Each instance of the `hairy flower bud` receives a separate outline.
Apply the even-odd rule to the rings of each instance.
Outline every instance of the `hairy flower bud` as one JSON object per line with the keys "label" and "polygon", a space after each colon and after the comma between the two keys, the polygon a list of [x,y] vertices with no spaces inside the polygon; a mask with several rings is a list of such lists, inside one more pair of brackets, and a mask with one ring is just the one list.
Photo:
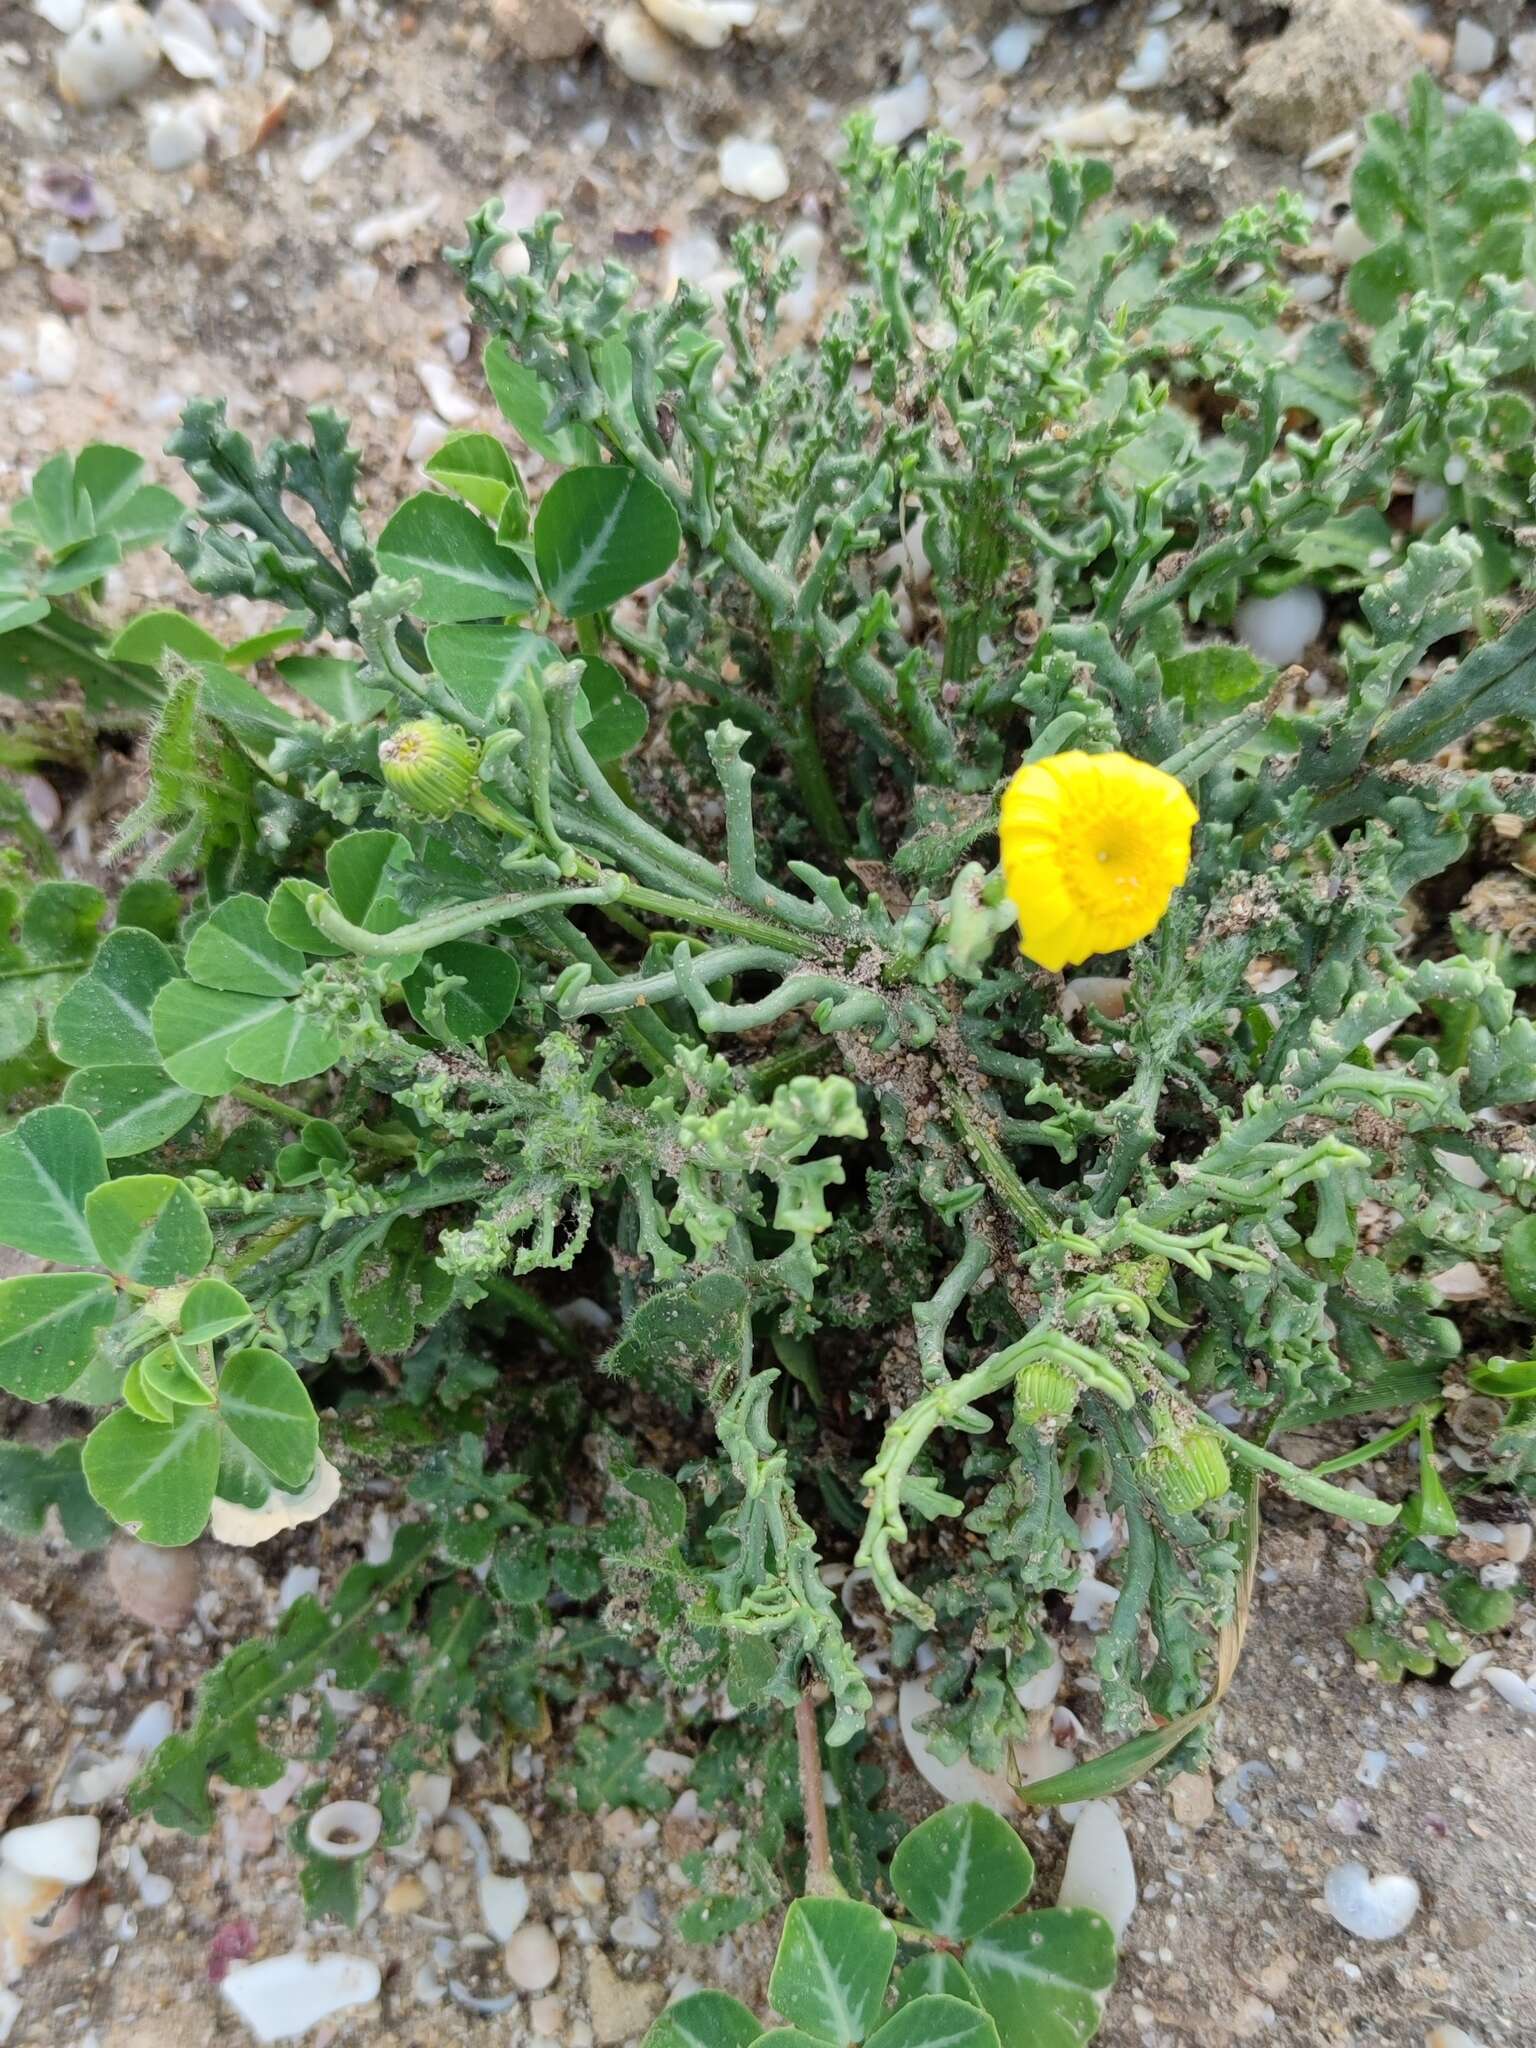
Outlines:
{"label": "hairy flower bud", "polygon": [[1172,1513],[1190,1513],[1227,1493],[1230,1487],[1230,1475],[1219,1438],[1212,1431],[1198,1427],[1164,1437],[1149,1448],[1141,1460],[1141,1472],[1146,1485]]}
{"label": "hairy flower bud", "polygon": [[1014,1408],[1016,1419],[1031,1424],[1063,1420],[1073,1414],[1080,1390],[1073,1379],[1053,1364],[1036,1362],[1019,1373],[1015,1386]]}
{"label": "hairy flower bud", "polygon": [[435,718],[423,718],[400,726],[382,742],[378,756],[387,787],[419,813],[429,817],[446,817],[462,807],[476,783],[477,750],[474,743],[460,728]]}

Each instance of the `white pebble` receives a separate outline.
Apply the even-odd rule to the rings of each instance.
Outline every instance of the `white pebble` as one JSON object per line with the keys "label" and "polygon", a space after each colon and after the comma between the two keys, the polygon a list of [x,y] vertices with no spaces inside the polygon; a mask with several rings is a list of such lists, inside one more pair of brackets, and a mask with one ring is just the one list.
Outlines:
{"label": "white pebble", "polygon": [[345,154],[368,136],[374,126],[376,117],[372,112],[365,112],[343,128],[318,138],[304,151],[299,160],[298,169],[301,182],[307,185],[316,183],[326,175]]}
{"label": "white pebble", "polygon": [[1463,16],[1458,19],[1453,46],[1452,69],[1459,74],[1476,75],[1491,69],[1497,59],[1498,45],[1495,35],[1478,21]]}
{"label": "white pebble", "polygon": [[505,1960],[508,1977],[518,1989],[531,1993],[544,1991],[558,1978],[561,1960],[559,1946],[549,1928],[542,1923],[532,1922],[521,1927],[507,1945]]}
{"label": "white pebble", "polygon": [[349,238],[353,250],[366,254],[384,245],[403,239],[431,220],[437,212],[441,202],[439,196],[433,195],[427,199],[367,218],[354,227]]}
{"label": "white pebble", "polygon": [[1426,531],[1446,515],[1449,499],[1446,485],[1429,480],[1421,480],[1415,485],[1411,513],[1411,524],[1414,532]]}
{"label": "white pebble", "polygon": [[989,47],[993,65],[1002,76],[1015,76],[1024,69],[1033,51],[1041,41],[1044,31],[1039,23],[1031,21],[1021,21],[1008,25],[994,36]]}
{"label": "white pebble", "polygon": [[1458,455],[1451,455],[1446,461],[1443,467],[1443,478],[1446,485],[1452,488],[1458,487],[1465,483],[1468,473],[1468,465],[1465,457]]}
{"label": "white pebble", "polygon": [[484,1807],[485,1814],[502,1860],[513,1865],[526,1865],[532,1857],[532,1834],[527,1822],[510,1807],[500,1804],[491,1804]]}
{"label": "white pebble", "polygon": [[1131,93],[1154,90],[1166,83],[1171,70],[1172,46],[1167,31],[1154,27],[1143,38],[1132,64],[1117,77],[1116,84],[1121,91]]}
{"label": "white pebble", "polygon": [[519,1929],[526,1917],[530,1902],[528,1886],[521,1878],[487,1874],[480,1877],[478,1887],[482,1919],[487,1931],[500,1943],[507,1943]]}
{"label": "white pebble", "polygon": [[80,26],[85,14],[85,0],[33,0],[33,10],[59,33],[68,36]]}
{"label": "white pebble", "polygon": [[1485,1681],[1500,1698],[1520,1712],[1536,1716],[1536,1686],[1510,1669],[1494,1665],[1487,1668],[1482,1674]]}
{"label": "white pebble", "polygon": [[122,1754],[135,1757],[146,1756],[170,1736],[174,1728],[174,1713],[168,1701],[158,1700],[149,1703],[138,1712],[119,1740],[118,1747]]}
{"label": "white pebble", "polygon": [[62,1704],[74,1696],[91,1678],[91,1667],[81,1662],[68,1661],[57,1664],[48,1674],[47,1689],[51,1697],[57,1702]]}
{"label": "white pebble", "polygon": [[1059,1907],[1089,1908],[1108,1920],[1118,1942],[1134,1913],[1138,1899],[1137,1881],[1128,1838],[1114,1801],[1096,1800],[1084,1804],[1074,1827],[1057,1903]]}
{"label": "white pebble", "polygon": [[757,16],[757,0],[643,0],[645,11],[664,30],[680,40],[708,50],[720,49],[728,42],[734,29],[751,27]]}
{"label": "white pebble", "polygon": [[1320,593],[1310,585],[1299,584],[1273,597],[1247,597],[1237,608],[1235,625],[1238,637],[1259,659],[1281,668],[1295,662],[1318,635],[1324,621],[1324,605]]}
{"label": "white pebble", "polygon": [[77,337],[65,321],[56,315],[42,315],[36,323],[33,351],[33,371],[41,383],[52,388],[65,388],[72,382],[78,368],[80,347]]}
{"label": "white pebble", "polygon": [[5,1988],[0,1988],[0,2045],[9,2040],[16,2021],[20,2016],[22,2009],[21,1999],[15,1992]]}
{"label": "white pebble", "polygon": [[674,88],[687,77],[681,46],[663,31],[641,6],[632,4],[622,8],[605,23],[602,33],[603,47],[612,63],[632,82],[655,89]]}
{"label": "white pebble", "polygon": [[286,43],[288,58],[296,70],[302,73],[311,73],[325,63],[334,45],[334,34],[327,16],[311,8],[300,8],[295,13],[289,28]]}
{"label": "white pebble", "polygon": [[631,1912],[616,1917],[610,1924],[610,1938],[620,1945],[636,1951],[650,1951],[660,1947],[662,1938],[661,1933],[637,1912]]}
{"label": "white pebble", "polygon": [[0,1864],[24,1876],[72,1887],[88,1882],[97,1869],[101,1830],[98,1818],[88,1815],[72,1815],[13,1829],[0,1838]]}
{"label": "white pebble", "polygon": [[1424,2048],[1487,2048],[1485,2043],[1458,2026],[1449,2024],[1435,2027],[1426,2035]]}
{"label": "white pebble", "polygon": [[1324,1900],[1329,1916],[1346,1931],[1366,1940],[1389,1940],[1403,1934],[1418,1912],[1421,1895],[1417,1882],[1407,1874],[1391,1873],[1373,1879],[1364,1865],[1351,1860],[1331,1871],[1325,1883]]}
{"label": "white pebble", "polygon": [[443,445],[450,431],[440,418],[431,413],[420,413],[413,417],[411,433],[406,445],[405,454],[407,460],[413,463],[422,463],[430,459]]}
{"label": "white pebble", "polygon": [[1352,213],[1346,213],[1335,226],[1330,245],[1336,259],[1345,264],[1354,264],[1374,246]]}
{"label": "white pebble", "polygon": [[733,134],[720,144],[718,163],[720,182],[726,190],[738,196],[766,202],[781,198],[789,188],[789,173],[783,154],[774,143]]}
{"label": "white pebble", "polygon": [[285,1614],[301,1597],[312,1596],[318,1593],[320,1585],[320,1575],[318,1567],[295,1564],[287,1569],[278,1587],[278,1610]]}
{"label": "white pebble", "polygon": [[901,84],[871,100],[868,109],[873,121],[873,140],[878,146],[897,146],[927,126],[932,116],[933,96],[931,84],[925,74],[918,72]]}
{"label": "white pebble", "polygon": [[949,1804],[975,1800],[1006,1816],[1017,1812],[1020,1804],[1004,1771],[984,1772],[964,1754],[953,1762],[942,1761],[919,1724],[935,1711],[939,1703],[922,1676],[904,1680],[899,1691],[898,1710],[901,1737],[910,1759],[922,1777]]}
{"label": "white pebble", "polygon": [[163,174],[183,169],[200,160],[207,150],[208,131],[195,105],[187,102],[157,102],[146,108],[147,139],[146,152],[151,168]]}
{"label": "white pebble", "polygon": [[164,57],[180,75],[189,80],[206,82],[221,79],[223,68],[217,38],[211,23],[194,0],[162,0],[153,19]]}
{"label": "white pebble", "polygon": [[378,1995],[381,1981],[378,1967],[368,1958],[335,1954],[314,1957],[295,1951],[232,1970],[222,1983],[222,1995],[262,2045],[296,2039],[333,2014],[373,2001]]}
{"label": "white pebble", "polygon": [[446,364],[425,360],[416,364],[416,374],[438,416],[449,426],[463,426],[477,416],[478,408],[459,387],[452,371]]}
{"label": "white pebble", "polygon": [[153,22],[144,10],[129,0],[119,0],[97,12],[70,36],[57,55],[56,73],[60,94],[69,103],[92,109],[113,104],[141,88],[158,70],[162,54]]}

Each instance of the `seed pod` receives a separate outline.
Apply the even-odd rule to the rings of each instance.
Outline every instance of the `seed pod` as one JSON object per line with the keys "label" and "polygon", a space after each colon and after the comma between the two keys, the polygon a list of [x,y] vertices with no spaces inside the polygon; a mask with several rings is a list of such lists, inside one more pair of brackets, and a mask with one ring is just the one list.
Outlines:
{"label": "seed pod", "polygon": [[1231,1479],[1219,1439],[1209,1430],[1196,1428],[1154,1443],[1140,1460],[1144,1483],[1174,1513],[1190,1513],[1227,1493]]}
{"label": "seed pod", "polygon": [[382,742],[378,756],[387,787],[421,814],[442,819],[462,808],[476,781],[477,747],[461,729],[436,718],[422,718],[399,727]]}
{"label": "seed pod", "polygon": [[1054,1365],[1037,1362],[1026,1367],[1018,1375],[1015,1386],[1015,1414],[1018,1420],[1032,1424],[1063,1420],[1071,1415],[1077,1403],[1079,1388],[1073,1379]]}

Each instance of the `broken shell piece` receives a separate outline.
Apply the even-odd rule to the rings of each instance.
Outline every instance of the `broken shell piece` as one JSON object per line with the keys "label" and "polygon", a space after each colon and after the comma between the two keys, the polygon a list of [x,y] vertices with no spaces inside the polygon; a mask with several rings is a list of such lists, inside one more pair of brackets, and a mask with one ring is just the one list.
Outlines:
{"label": "broken shell piece", "polygon": [[1118,1020],[1125,1015],[1131,982],[1128,978],[1113,976],[1076,976],[1064,983],[1058,1001],[1059,1013],[1065,1021],[1070,1021],[1090,1008],[1111,1020]]}
{"label": "broken shell piece", "polygon": [[789,173],[783,154],[774,143],[733,134],[720,144],[718,163],[720,182],[726,190],[738,196],[768,202],[782,197],[789,188]]}
{"label": "broken shell piece", "polygon": [[1133,1915],[1138,1899],[1137,1881],[1127,1834],[1114,1801],[1094,1800],[1084,1805],[1075,1824],[1057,1902],[1059,1907],[1087,1908],[1098,1913],[1109,1923],[1118,1942]]}
{"label": "broken shell piece", "polygon": [[55,63],[59,94],[68,103],[90,109],[106,107],[133,94],[153,77],[161,62],[161,49],[154,25],[147,13],[129,0],[118,0],[89,17],[62,46]]}
{"label": "broken shell piece", "polygon": [[662,29],[678,39],[702,49],[715,50],[726,45],[734,29],[750,27],[757,17],[757,0],[642,0],[645,11]]}
{"label": "broken shell piece", "polygon": [[221,1984],[222,1995],[261,2044],[296,2040],[322,2021],[343,2010],[369,2003],[378,1996],[381,1981],[379,1968],[367,1958],[337,1954],[314,1957],[295,1951],[231,1971]]}
{"label": "broken shell piece", "polygon": [[1389,1940],[1403,1934],[1419,1910],[1421,1895],[1417,1882],[1407,1874],[1389,1873],[1374,1879],[1363,1864],[1352,1861],[1340,1865],[1327,1876],[1323,1898],[1329,1916],[1347,1931],[1365,1940]]}
{"label": "broken shell piece", "polygon": [[88,1815],[72,1815],[13,1829],[0,1838],[0,1864],[22,1875],[70,1887],[88,1882],[97,1869],[101,1832],[99,1819]]}
{"label": "broken shell piece", "polygon": [[351,1861],[368,1854],[378,1841],[382,1825],[382,1817],[378,1808],[364,1801],[331,1801],[318,1808],[309,1819],[306,1830],[307,1843],[319,1855],[330,1860]]}
{"label": "broken shell piece", "polygon": [[1536,1715],[1536,1685],[1522,1678],[1516,1672],[1493,1664],[1483,1671],[1484,1680],[1501,1699],[1521,1713]]}
{"label": "broken shell piece", "polygon": [[194,0],[162,0],[154,17],[154,25],[164,57],[182,77],[194,81],[206,82],[221,79],[223,70],[217,38],[211,22]]}
{"label": "broken shell piece", "polygon": [[200,1574],[195,1550],[190,1547],[177,1550],[156,1549],[125,1536],[117,1537],[108,1553],[106,1567],[108,1581],[120,1608],[132,1618],[157,1629],[176,1630],[191,1618],[199,1587]]}
{"label": "broken shell piece", "polygon": [[147,133],[146,153],[151,168],[164,174],[183,169],[201,160],[206,153],[211,133],[210,112],[216,117],[217,102],[210,108],[197,101],[156,101],[145,108]]}
{"label": "broken shell piece", "polygon": [[530,1901],[528,1886],[522,1878],[485,1874],[478,1879],[478,1890],[482,1920],[488,1932],[500,1943],[508,1943],[527,1917]]}
{"label": "broken shell piece", "polygon": [[681,48],[639,5],[626,5],[608,20],[602,31],[603,47],[611,62],[632,82],[655,89],[675,88],[683,83],[686,75]]}
{"label": "broken shell piece", "polygon": [[262,1509],[249,1509],[215,1497],[212,1508],[210,1532],[217,1541],[236,1547],[251,1547],[299,1525],[319,1518],[333,1506],[340,1495],[340,1474],[320,1452],[310,1484],[299,1494],[287,1494],[275,1488]]}

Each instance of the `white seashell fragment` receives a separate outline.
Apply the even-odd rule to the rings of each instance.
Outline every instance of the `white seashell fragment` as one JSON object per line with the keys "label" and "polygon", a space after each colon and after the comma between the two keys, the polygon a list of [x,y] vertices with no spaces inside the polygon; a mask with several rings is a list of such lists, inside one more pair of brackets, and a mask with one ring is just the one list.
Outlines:
{"label": "white seashell fragment", "polygon": [[[72,382],[79,365],[80,344],[73,330],[58,315],[40,316],[34,332],[33,370],[40,383],[51,388],[65,388]],[[17,1602],[12,1604],[13,1620]]]}
{"label": "white seashell fragment", "polygon": [[216,1540],[234,1547],[252,1547],[278,1534],[324,1515],[340,1496],[340,1474],[321,1452],[309,1485],[300,1494],[288,1494],[275,1489],[262,1509],[248,1509],[215,1497],[209,1531]]}
{"label": "white seashell fragment", "polygon": [[82,23],[85,13],[85,0],[33,0],[33,10],[54,29],[65,36],[72,34]]}
{"label": "white seashell fragment", "polygon": [[526,1865],[532,1858],[532,1834],[527,1822],[510,1807],[502,1804],[489,1804],[484,1810],[500,1856],[503,1861],[515,1865]]}
{"label": "white seashell fragment", "polygon": [[1278,668],[1294,663],[1317,636],[1323,624],[1324,608],[1321,594],[1311,585],[1299,584],[1272,597],[1247,597],[1237,608],[1235,626],[1239,640],[1260,659]]}
{"label": "white seashell fragment", "polygon": [[1536,1715],[1536,1686],[1513,1671],[1493,1664],[1482,1673],[1484,1680],[1501,1699],[1521,1713]]}
{"label": "white seashell fragment", "polygon": [[868,110],[873,120],[873,139],[878,146],[897,146],[927,126],[932,116],[933,94],[931,85],[925,74],[918,72],[901,84],[871,99]]}
{"label": "white seashell fragment", "polygon": [[1350,1860],[1334,1869],[1325,1882],[1324,1901],[1329,1916],[1347,1931],[1365,1940],[1390,1940],[1404,1933],[1418,1911],[1422,1894],[1416,1880],[1403,1873],[1389,1873],[1374,1879],[1364,1865]]}
{"label": "white seashell fragment", "polygon": [[134,1758],[146,1756],[170,1736],[174,1728],[174,1713],[169,1701],[157,1700],[149,1703],[139,1711],[118,1741],[119,1752]]}
{"label": "white seashell fragment", "polygon": [[530,1902],[528,1886],[522,1878],[485,1874],[479,1878],[478,1891],[482,1921],[487,1931],[500,1943],[507,1943],[518,1930],[526,1918]]}
{"label": "white seashell fragment", "polygon": [[1469,1301],[1483,1298],[1489,1291],[1489,1280],[1476,1264],[1470,1261],[1464,1261],[1429,1276],[1429,1284],[1446,1301]]}
{"label": "white seashell fragment", "polygon": [[0,1840],[0,1864],[23,1876],[71,1888],[89,1881],[97,1869],[101,1830],[98,1818],[88,1815],[71,1815],[10,1830]]}
{"label": "white seashell fragment", "polygon": [[66,40],[55,61],[59,94],[69,103],[91,109],[108,106],[133,94],[153,77],[161,62],[161,49],[154,25],[147,13],[129,0],[118,0],[93,14]]}
{"label": "white seashell fragment", "polygon": [[1096,1800],[1084,1804],[1074,1827],[1057,1903],[1060,1907],[1088,1908],[1101,1914],[1110,1924],[1118,1942],[1135,1911],[1138,1897],[1137,1881],[1127,1834],[1114,1801]]}
{"label": "white seashell fragment", "polygon": [[1144,37],[1130,66],[1117,77],[1116,84],[1121,91],[1131,93],[1156,90],[1167,82],[1171,70],[1172,44],[1167,32],[1160,28],[1151,28]]}
{"label": "white seashell fragment", "polygon": [[162,0],[153,20],[164,57],[182,77],[195,81],[205,82],[222,78],[223,66],[216,36],[211,23],[194,0]]}
{"label": "white seashell fragment", "polygon": [[334,46],[334,33],[327,16],[313,9],[305,7],[296,10],[289,27],[286,42],[287,55],[294,69],[302,73],[311,73],[325,63]]}
{"label": "white seashell fragment", "polygon": [[1426,2035],[1424,2048],[1487,2048],[1487,2044],[1458,2026],[1449,2024],[1436,2026]]}
{"label": "white seashell fragment", "polygon": [[175,172],[201,160],[207,151],[210,131],[196,103],[184,101],[158,101],[145,108],[147,134],[146,153],[151,168],[163,174]]}
{"label": "white seashell fragment", "polygon": [[783,154],[774,143],[734,134],[720,144],[718,160],[720,182],[726,190],[738,196],[766,202],[781,198],[789,188],[789,173]]}
{"label": "white seashell fragment", "polygon": [[477,416],[478,408],[459,387],[451,369],[445,364],[426,360],[416,364],[416,374],[438,416],[449,426],[463,426]]}
{"label": "white seashell fragment", "polygon": [[1002,76],[1014,76],[1022,71],[1045,33],[1041,24],[1033,21],[1020,21],[1008,25],[994,36],[989,46],[989,53],[994,67]]}
{"label": "white seashell fragment", "polygon": [[381,1984],[379,1968],[368,1958],[336,1954],[314,1957],[297,1950],[231,1971],[222,1983],[222,1996],[262,2044],[295,2040],[332,2015],[375,2000]]}
{"label": "white seashell fragment", "polygon": [[1053,1705],[1058,1695],[1065,1674],[1063,1664],[1058,1654],[1053,1649],[1050,1661],[1045,1668],[1013,1683],[1014,1695],[1019,1705],[1028,1712],[1041,1711]]}
{"label": "white seashell fragment", "polygon": [[632,4],[622,8],[605,23],[602,33],[603,47],[611,62],[632,82],[655,89],[677,88],[687,76],[681,46],[663,31],[641,6]]}
{"label": "white seashell fragment", "polygon": [[437,212],[441,203],[440,195],[432,195],[424,200],[367,218],[354,227],[349,238],[352,248],[365,255],[384,245],[401,240],[429,222]]}
{"label": "white seashell fragment", "polygon": [[682,41],[707,50],[721,49],[729,40],[734,29],[751,27],[757,16],[757,0],[642,0],[645,11],[663,30]]}
{"label": "white seashell fragment", "polygon": [[1452,70],[1462,75],[1478,75],[1491,69],[1497,60],[1498,42],[1494,34],[1480,22],[1463,15],[1458,20],[1453,44]]}
{"label": "white seashell fragment", "polygon": [[371,112],[365,112],[343,128],[318,138],[305,149],[299,160],[298,171],[301,182],[306,185],[317,183],[339,162],[344,155],[369,135],[375,124],[376,116]]}
{"label": "white seashell fragment", "polygon": [[307,1822],[306,1837],[309,1847],[327,1860],[352,1861],[368,1854],[378,1841],[382,1826],[382,1817],[378,1808],[363,1801],[344,1800],[329,1802],[316,1809]]}

